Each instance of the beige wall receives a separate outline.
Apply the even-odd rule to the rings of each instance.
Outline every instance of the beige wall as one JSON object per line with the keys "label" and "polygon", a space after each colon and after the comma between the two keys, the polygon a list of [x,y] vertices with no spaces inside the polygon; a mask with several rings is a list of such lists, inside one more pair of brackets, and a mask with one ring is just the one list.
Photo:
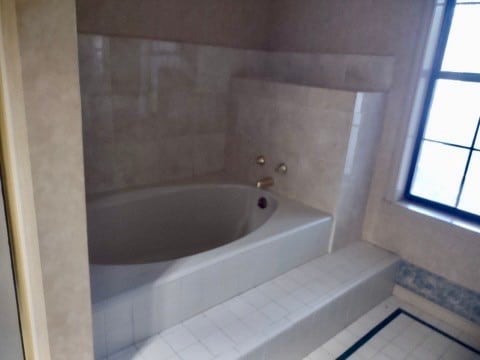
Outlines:
{"label": "beige wall", "polygon": [[88,269],[82,148],[80,104],[77,57],[77,49],[74,0],[45,0],[37,1],[17,0],[17,9],[21,60],[35,204],[37,219],[41,262],[45,296],[50,347],[53,359],[93,359],[91,331],[90,295]]}
{"label": "beige wall", "polygon": [[271,29],[269,39],[269,48],[273,50],[337,53],[390,55],[396,54],[399,46],[398,41],[408,35],[410,26],[419,17],[415,12],[429,0],[405,0],[401,1],[393,0],[277,0],[272,2],[271,13]]}
{"label": "beige wall", "polygon": [[402,79],[396,89],[396,96],[392,98],[385,122],[383,135],[370,194],[368,209],[368,216],[365,221],[364,234],[367,239],[397,253],[408,261],[475,291],[480,291],[480,269],[479,265],[480,253],[480,233],[455,224],[450,220],[441,220],[428,215],[410,210],[398,204],[396,190],[400,164],[404,155],[409,163],[409,154],[405,154],[407,134],[410,121],[417,121],[416,117],[410,120],[410,111],[421,66],[424,46],[433,12],[433,1],[426,1],[424,9],[418,12],[416,23],[409,19],[412,26],[411,34],[403,39],[399,55],[401,67],[397,71],[397,78]]}
{"label": "beige wall", "polygon": [[383,90],[391,85],[394,64],[393,57],[345,55],[282,53],[208,46],[131,37],[119,37],[79,34],[79,58],[82,104],[86,187],[87,193],[91,194],[188,179],[218,172],[224,170],[224,153],[226,137],[226,125],[229,114],[230,81],[233,76],[262,76],[299,84],[307,84],[351,89],[355,88]]}
{"label": "beige wall", "polygon": [[[356,93],[352,92],[330,90],[275,82],[239,78],[232,81],[232,93],[233,113],[229,127],[226,157],[226,171],[237,178],[253,184],[260,178],[266,176],[273,176],[276,182],[273,190],[305,203],[333,214],[336,208],[346,156],[356,97]],[[275,174],[274,169],[280,162],[285,162],[290,169],[286,175]],[[255,157],[262,154],[266,157],[266,165],[261,167],[255,164]]]}
{"label": "beige wall", "polygon": [[[232,177],[253,184],[263,176],[272,176],[276,182],[272,190],[334,215],[336,223],[333,247],[338,248],[360,239],[375,152],[381,128],[383,97],[382,93],[362,93],[343,91],[256,79],[237,78],[232,80],[232,115],[227,134],[226,153],[226,170]],[[288,165],[288,173],[283,175],[274,172],[274,168],[283,161]],[[254,159],[261,154],[266,158],[265,166],[257,166]]]}
{"label": "beige wall", "polygon": [[266,47],[269,27],[268,23],[271,0],[141,0],[77,0],[78,32],[111,35],[120,35],[133,36],[183,42],[196,43],[232,47],[260,49]]}
{"label": "beige wall", "polygon": [[393,55],[395,59],[395,70],[393,84],[388,95],[381,145],[378,149],[374,175],[369,198],[368,214],[364,228],[364,238],[398,253],[408,261],[447,278],[452,281],[475,290],[480,291],[480,268],[477,263],[480,256],[480,234],[409,210],[396,204],[392,196],[396,183],[400,161],[404,150],[410,111],[427,31],[430,24],[434,0],[408,0],[404,1],[388,0],[347,0],[343,1],[325,0],[280,0],[273,2],[272,34],[269,47],[275,50]]}
{"label": "beige wall", "polygon": [[91,194],[188,179],[222,171],[224,167],[224,155],[230,81],[232,75],[259,73],[264,68],[265,56],[262,52],[128,37],[117,37],[80,34],[79,40],[80,77],[81,81],[86,185],[87,193]]}

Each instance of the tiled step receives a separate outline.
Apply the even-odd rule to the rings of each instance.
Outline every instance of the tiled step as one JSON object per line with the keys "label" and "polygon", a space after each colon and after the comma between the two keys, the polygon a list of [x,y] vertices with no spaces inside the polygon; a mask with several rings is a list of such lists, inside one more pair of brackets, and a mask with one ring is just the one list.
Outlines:
{"label": "tiled step", "polygon": [[156,360],[265,359],[286,360],[301,359],[362,315],[391,295],[399,257],[363,242],[358,242],[332,254],[320,257],[206,311],[149,339],[108,357],[108,360]]}

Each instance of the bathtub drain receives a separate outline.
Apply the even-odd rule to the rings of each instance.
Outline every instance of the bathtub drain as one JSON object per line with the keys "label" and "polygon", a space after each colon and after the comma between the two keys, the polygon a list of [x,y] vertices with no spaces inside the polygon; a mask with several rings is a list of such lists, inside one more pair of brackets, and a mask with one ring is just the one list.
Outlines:
{"label": "bathtub drain", "polygon": [[261,197],[260,199],[259,197],[258,203],[258,207],[262,209],[268,208],[266,207],[268,206],[267,199],[265,197]]}

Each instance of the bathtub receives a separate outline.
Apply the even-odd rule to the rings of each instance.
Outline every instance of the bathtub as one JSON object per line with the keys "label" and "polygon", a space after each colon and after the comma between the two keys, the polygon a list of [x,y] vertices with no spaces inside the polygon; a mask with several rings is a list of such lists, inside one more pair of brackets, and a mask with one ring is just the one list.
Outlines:
{"label": "bathtub", "polygon": [[331,227],[331,217],[317,210],[266,191],[243,185],[229,184],[208,184],[170,187],[156,187],[102,196],[88,201],[87,207],[95,350],[96,358],[102,358],[175,325],[203,311],[312,259],[328,252]]}

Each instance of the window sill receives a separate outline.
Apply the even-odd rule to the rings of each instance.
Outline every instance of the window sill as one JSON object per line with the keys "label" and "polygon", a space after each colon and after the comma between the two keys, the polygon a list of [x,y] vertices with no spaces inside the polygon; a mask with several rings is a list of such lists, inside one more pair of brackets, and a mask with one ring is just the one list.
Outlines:
{"label": "window sill", "polygon": [[436,220],[441,221],[466,230],[480,234],[480,224],[475,223],[464,220],[452,215],[446,214],[430,208],[409,202],[405,200],[395,201],[394,204],[403,208],[404,209],[432,218]]}

